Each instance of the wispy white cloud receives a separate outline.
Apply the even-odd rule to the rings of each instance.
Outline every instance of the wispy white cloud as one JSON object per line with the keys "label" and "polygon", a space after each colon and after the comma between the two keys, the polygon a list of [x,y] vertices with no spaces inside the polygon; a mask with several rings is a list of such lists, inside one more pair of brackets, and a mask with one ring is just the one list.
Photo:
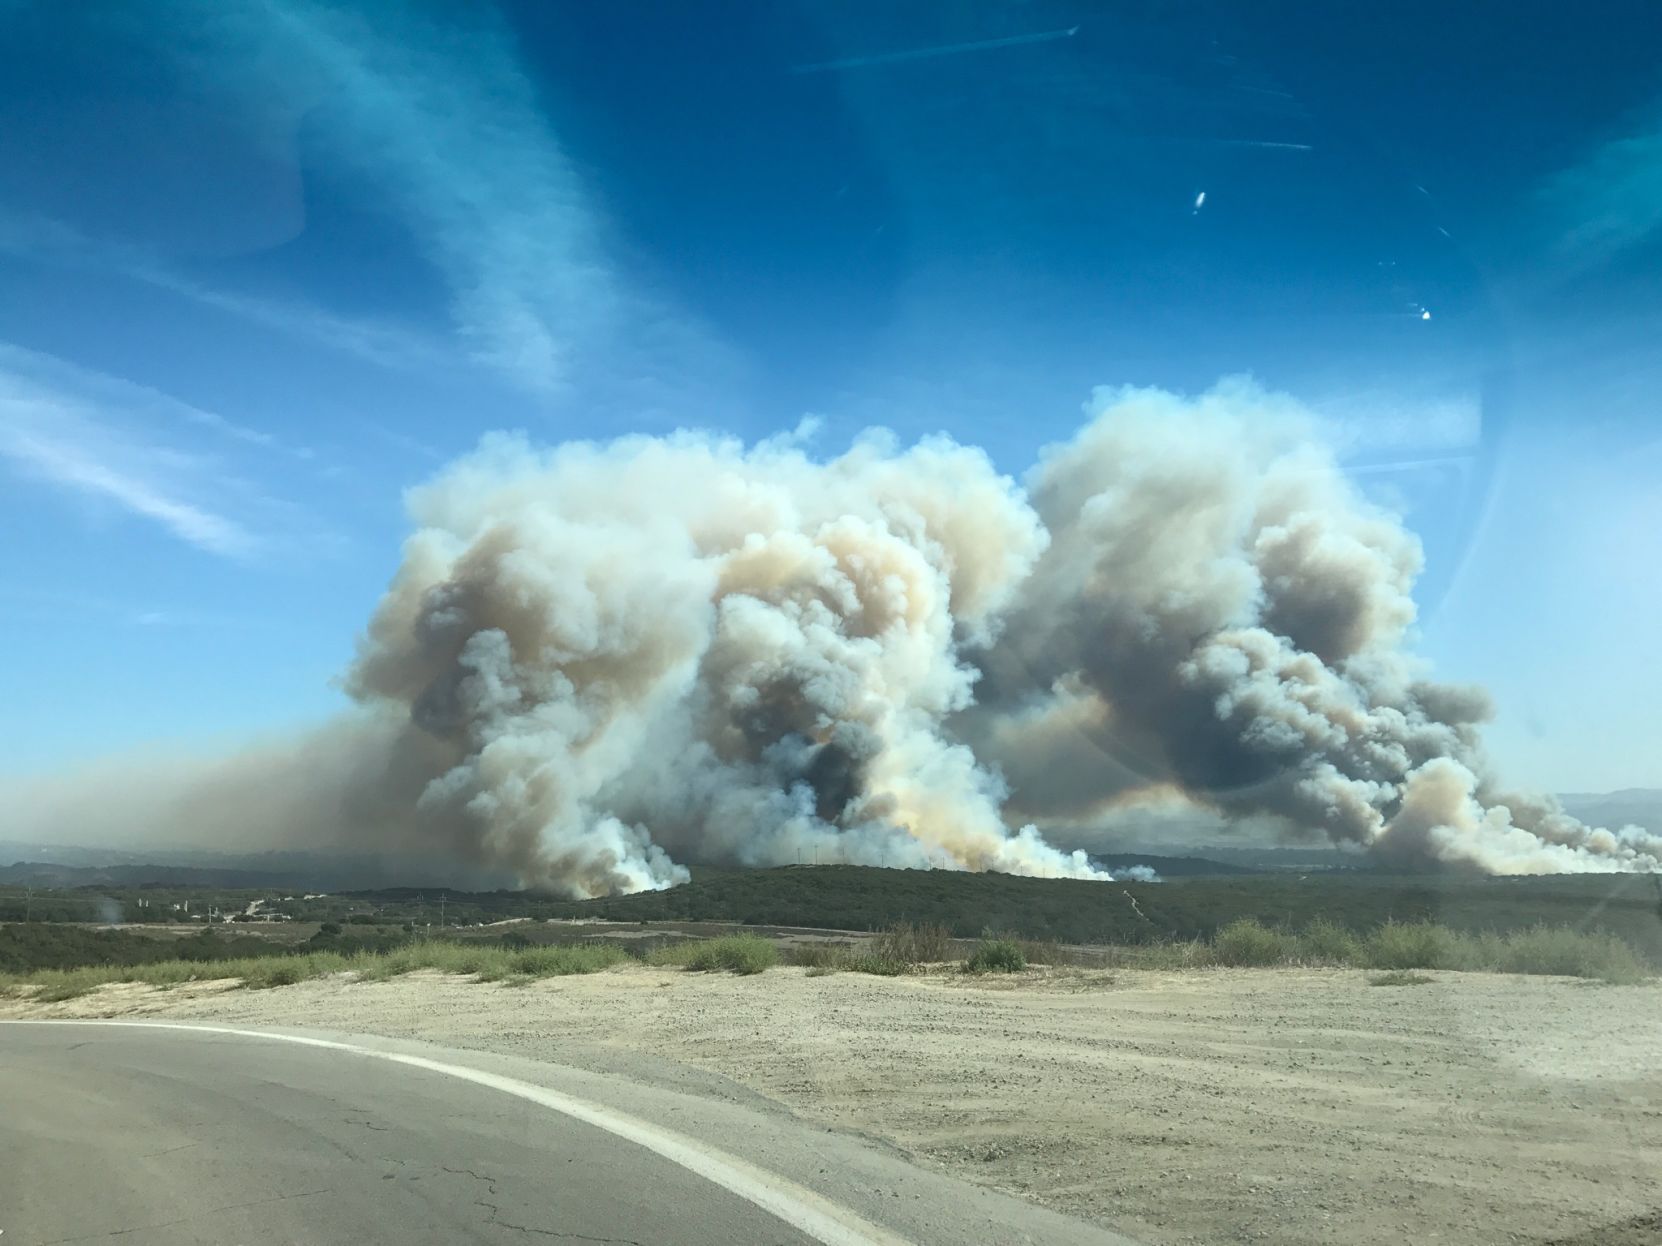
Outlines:
{"label": "wispy white cloud", "polygon": [[316,457],[309,447],[291,444],[272,433],[235,422],[218,413],[194,405],[148,387],[80,367],[54,356],[0,341],[0,376],[11,376],[14,386],[26,386],[35,393],[77,394],[80,403],[122,410],[132,415],[141,415],[162,424],[179,423],[203,428],[229,441],[301,459]]}
{"label": "wispy white cloud", "polygon": [[156,24],[157,36],[191,82],[213,84],[228,106],[261,116],[307,117],[305,157],[377,195],[449,288],[453,335],[430,333],[387,319],[338,314],[318,302],[206,282],[147,247],[85,233],[60,221],[0,208],[0,253],[119,275],[295,339],[414,374],[476,365],[536,398],[580,402],[591,418],[651,418],[665,405],[681,416],[694,397],[743,373],[745,361],[690,315],[621,277],[612,262],[610,231],[575,164],[563,149],[507,29],[490,9],[458,11],[441,23],[413,8],[379,11],[374,19],[311,0],[271,0],[228,8],[202,0],[177,0],[191,37],[175,39],[180,22]]}
{"label": "wispy white cloud", "polygon": [[321,345],[388,368],[411,370],[450,360],[460,363],[442,340],[409,328],[360,317],[341,316],[313,304],[213,287],[183,275],[143,248],[87,235],[62,222],[35,215],[12,212],[0,206],[0,253],[80,269],[110,272],[310,344]]}
{"label": "wispy white cloud", "polygon": [[149,246],[86,233],[59,220],[0,207],[0,254],[121,276],[300,341],[413,374],[477,367],[537,399],[579,402],[592,418],[653,418],[668,406],[680,417],[698,393],[713,393],[746,370],[745,360],[687,312],[621,276],[613,262],[612,234],[580,172],[563,148],[508,30],[490,8],[455,10],[441,22],[414,6],[377,10],[373,18],[313,0],[262,0],[229,8],[205,0],[176,0],[173,22],[156,22],[157,51],[176,57],[181,75],[252,117],[307,118],[302,147],[308,161],[379,199],[448,287],[453,334],[426,332],[410,323],[331,311],[325,292],[304,300],[201,279]]}
{"label": "wispy white cloud", "polygon": [[383,12],[374,19],[305,0],[276,0],[232,11],[215,6],[212,26],[224,40],[210,64],[247,79],[247,89],[261,93],[300,92],[327,117],[319,141],[347,166],[370,173],[373,182],[394,200],[410,231],[451,286],[456,327],[472,358],[535,392],[551,391],[570,378],[573,350],[603,331],[618,310],[619,291],[603,255],[599,228],[578,174],[545,123],[535,89],[518,66],[510,37],[488,13],[475,12],[467,22],[428,23],[406,8],[396,20]]}
{"label": "wispy white cloud", "polygon": [[264,457],[274,452],[306,458],[310,451],[289,448],[270,435],[146,388],[70,366],[52,357],[0,344],[0,458],[16,473],[54,487],[65,494],[150,522],[183,542],[216,555],[245,559],[272,547],[275,538],[311,522],[243,477],[213,444]]}
{"label": "wispy white cloud", "polygon": [[136,460],[145,457],[142,448],[110,442],[95,446],[84,425],[74,431],[73,440],[42,435],[37,431],[8,427],[0,435],[0,453],[30,472],[52,482],[112,502],[140,516],[155,521],[186,542],[220,555],[245,556],[256,546],[252,534],[234,521],[171,495],[137,468]]}
{"label": "wispy white cloud", "polygon": [[258,545],[251,532],[237,522],[181,495],[178,490],[179,459],[119,436],[54,403],[39,403],[0,393],[0,455],[22,473],[116,507],[160,525],[181,540],[213,553],[237,557],[247,557]]}

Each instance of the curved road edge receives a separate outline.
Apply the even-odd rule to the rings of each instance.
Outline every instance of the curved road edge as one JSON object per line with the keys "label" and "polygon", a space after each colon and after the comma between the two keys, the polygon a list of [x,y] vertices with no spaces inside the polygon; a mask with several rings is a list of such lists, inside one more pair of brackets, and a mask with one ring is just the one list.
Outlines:
{"label": "curved road edge", "polygon": [[[781,1110],[762,1112],[752,1104],[731,1103],[545,1062],[382,1037],[283,1028],[259,1029],[191,1022],[95,1020],[0,1020],[0,1026],[112,1027],[292,1044],[390,1063],[472,1083],[538,1105],[632,1143],[724,1189],[827,1246],[904,1246],[909,1242],[973,1240],[990,1243],[1092,1243],[1098,1246],[1136,1246],[1130,1239],[979,1186],[916,1167],[891,1150],[824,1127],[808,1125]],[[721,1148],[702,1140],[711,1136],[724,1140]]]}

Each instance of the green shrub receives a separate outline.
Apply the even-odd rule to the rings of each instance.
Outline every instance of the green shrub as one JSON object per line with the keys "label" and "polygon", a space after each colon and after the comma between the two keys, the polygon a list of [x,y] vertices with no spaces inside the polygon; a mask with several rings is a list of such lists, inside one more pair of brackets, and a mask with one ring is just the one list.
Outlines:
{"label": "green shrub", "polygon": [[463,975],[474,975],[483,980],[492,980],[502,977],[509,971],[510,955],[505,949],[485,945],[467,944],[447,945],[440,943],[434,945],[434,952],[449,946],[448,954],[441,953],[435,957],[436,963],[432,967]]}
{"label": "green shrub", "polygon": [[1054,940],[1024,936],[1014,930],[988,929],[983,931],[982,938],[1003,940],[1015,943],[1021,950],[1025,961],[1030,964],[1056,965],[1066,963],[1068,959],[1060,943]]}
{"label": "green shrub", "polygon": [[1271,966],[1294,962],[1297,958],[1297,940],[1286,933],[1268,928],[1253,918],[1242,918],[1230,923],[1218,931],[1211,943],[1212,960],[1219,965],[1245,967]]}
{"label": "green shrub", "polygon": [[1615,983],[1631,983],[1643,980],[1648,973],[1629,944],[1611,935],[1593,933],[1562,927],[1538,926],[1527,930],[1513,932],[1502,940],[1498,962],[1491,967],[1503,972],[1581,977]]}
{"label": "green shrub", "polygon": [[1016,972],[1026,968],[1026,960],[1019,945],[1010,939],[982,939],[965,963],[965,971],[973,973],[998,972]]}
{"label": "green shrub", "polygon": [[595,973],[632,959],[626,950],[611,944],[596,944],[530,947],[513,953],[509,969],[511,974],[534,979],[545,977]]}
{"label": "green shrub", "polygon": [[317,977],[347,969],[352,962],[346,957],[333,952],[315,952],[283,957],[262,958],[231,963],[216,968],[227,975],[240,978],[244,987],[252,989],[265,989],[296,984]]}
{"label": "green shrub", "polygon": [[360,952],[351,958],[349,966],[361,980],[377,981],[401,975],[422,967],[420,958],[424,943],[413,943],[385,952]]}
{"label": "green shrub", "polygon": [[250,967],[242,976],[243,986],[253,989],[263,989],[298,984],[302,979],[305,966],[288,960],[272,962],[269,966],[262,966],[257,969]]}
{"label": "green shrub", "polygon": [[70,999],[86,994],[114,978],[102,971],[102,967],[89,967],[79,969],[51,970],[34,975],[33,979],[38,988],[35,999],[52,1002]]}
{"label": "green shrub", "polygon": [[1471,958],[1459,954],[1470,949],[1461,947],[1454,933],[1446,928],[1430,922],[1388,922],[1369,933],[1366,939],[1365,960],[1371,968],[1406,970],[1410,969],[1463,968]]}
{"label": "green shrub", "polygon": [[917,965],[862,947],[854,947],[844,944],[815,944],[791,949],[788,958],[791,964],[808,968],[808,976],[823,976],[840,972],[864,973],[882,976],[897,976],[914,970]]}
{"label": "green shrub", "polygon": [[808,968],[815,976],[839,972],[863,973],[884,976],[895,976],[910,972],[922,965],[943,963],[951,958],[951,937],[945,927],[896,923],[872,939],[858,944],[824,942],[792,948],[788,953],[788,963]]}
{"label": "green shrub", "polygon": [[676,966],[692,971],[728,971],[741,974],[756,974],[774,966],[778,960],[778,947],[772,940],[757,935],[739,934],[682,943],[657,949],[647,956],[649,964]]}
{"label": "green shrub", "polygon": [[1298,938],[1301,959],[1311,963],[1341,966],[1354,966],[1363,963],[1363,941],[1352,931],[1326,918],[1317,918],[1308,925]]}

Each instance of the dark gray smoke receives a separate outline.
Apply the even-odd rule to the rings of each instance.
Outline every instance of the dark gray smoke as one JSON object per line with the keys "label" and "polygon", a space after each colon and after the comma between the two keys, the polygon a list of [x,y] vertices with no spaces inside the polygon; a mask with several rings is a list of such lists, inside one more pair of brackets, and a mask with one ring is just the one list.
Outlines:
{"label": "dark gray smoke", "polygon": [[1489,706],[1481,691],[1432,682],[1406,650],[1420,546],[1396,519],[1361,499],[1291,402],[1231,383],[1192,402],[1152,390],[1102,393],[1077,437],[1046,451],[1024,489],[995,471],[983,453],[939,437],[904,450],[878,434],[821,463],[787,437],[752,446],[694,432],[542,449],[497,437],[410,497],[416,529],[345,681],[362,711],[320,731],[212,761],[191,760],[34,785],[27,821],[36,830],[191,832],[269,843],[337,842],[501,865],[577,896],[668,886],[686,877],[683,860],[771,864],[823,860],[1106,878],[1082,853],[1050,845],[1152,792],[1231,818],[1324,834],[1402,864],[1460,863],[1500,873],[1654,868],[1662,850],[1645,832],[1590,830],[1544,798],[1501,794],[1488,779],[1477,734]]}
{"label": "dark gray smoke", "polygon": [[1482,689],[1432,682],[1403,645],[1416,613],[1410,590],[1421,563],[1419,543],[1395,518],[1363,500],[1315,436],[1310,420],[1287,403],[1243,383],[1227,383],[1193,403],[1159,391],[1103,391],[1088,424],[1071,442],[1048,450],[1029,480],[1030,498],[1053,539],[1005,621],[1004,642],[976,656],[990,673],[961,730],[1011,781],[1010,815],[1077,827],[1148,790],[1175,790],[1234,819],[1269,817],[1294,830],[1318,828],[1336,842],[1360,845],[1399,864],[1460,863],[1502,873],[1655,868],[1662,841],[1633,827],[1618,833],[1588,828],[1561,811],[1551,797],[1502,794],[1487,777],[1478,728],[1492,710]]}

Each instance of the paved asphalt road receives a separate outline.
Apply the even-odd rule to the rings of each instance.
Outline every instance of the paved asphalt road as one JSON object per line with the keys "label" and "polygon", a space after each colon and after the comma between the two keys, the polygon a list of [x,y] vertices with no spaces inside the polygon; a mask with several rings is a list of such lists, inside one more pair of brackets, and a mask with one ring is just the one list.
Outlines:
{"label": "paved asphalt road", "polygon": [[[544,1241],[731,1246],[736,1243],[1095,1242],[1121,1241],[1084,1225],[910,1166],[886,1151],[791,1121],[749,1119],[741,1108],[605,1083],[609,1105],[550,1083],[555,1066],[510,1067],[467,1054],[366,1039],[318,1045],[253,1034],[90,1023],[0,1024],[0,1246],[96,1241],[129,1246],[258,1243],[446,1244]],[[508,1076],[530,1068],[549,1074],[534,1083]]]}

